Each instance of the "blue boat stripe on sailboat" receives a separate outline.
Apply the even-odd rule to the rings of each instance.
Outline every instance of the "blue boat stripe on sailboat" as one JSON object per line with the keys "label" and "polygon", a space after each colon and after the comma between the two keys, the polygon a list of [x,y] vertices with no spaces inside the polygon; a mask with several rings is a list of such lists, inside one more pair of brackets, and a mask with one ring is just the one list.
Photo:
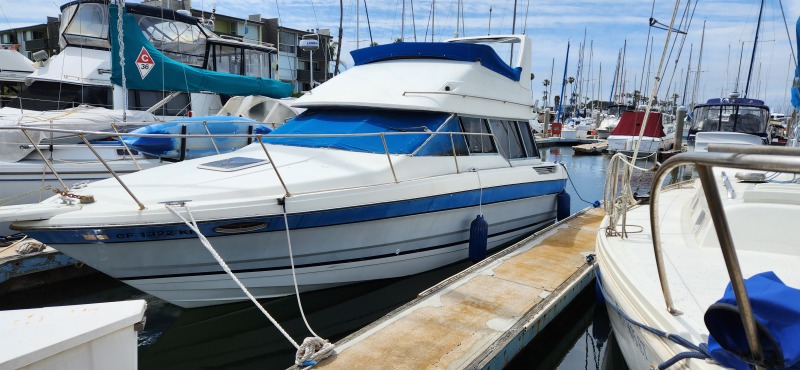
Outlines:
{"label": "blue boat stripe on sailboat", "polygon": [[[361,206],[288,215],[290,230],[363,222],[477,206],[481,200],[480,189],[462,192],[446,194],[429,197]],[[24,233],[44,243],[51,244],[123,243],[193,238],[198,236],[181,222],[174,224],[160,225],[118,226],[79,228],[72,230],[48,230],[26,229]],[[566,186],[564,179],[538,182],[518,184],[483,189],[483,205],[559,193]],[[199,222],[199,227],[206,237],[226,236],[230,234],[214,231],[218,228],[238,223],[266,223],[265,227],[249,232],[253,233],[285,230],[282,214],[266,216]]]}
{"label": "blue boat stripe on sailboat", "polygon": [[[406,255],[446,248],[468,243],[467,239],[460,241],[423,248],[403,251],[399,253],[394,253],[364,257],[353,259],[330,261],[295,265],[295,269],[308,268],[329,265],[333,264],[338,265],[349,263],[380,259],[394,257],[398,255]],[[222,269],[212,271],[174,274],[118,277],[121,281],[128,281],[169,278],[195,276],[208,276],[212,275],[227,274]],[[526,229],[534,228],[539,229],[553,223],[556,218],[548,218],[548,219],[497,233],[489,234],[487,238],[492,238]],[[291,269],[290,265],[260,268],[238,269],[231,270],[237,274],[259,272],[285,270]]]}

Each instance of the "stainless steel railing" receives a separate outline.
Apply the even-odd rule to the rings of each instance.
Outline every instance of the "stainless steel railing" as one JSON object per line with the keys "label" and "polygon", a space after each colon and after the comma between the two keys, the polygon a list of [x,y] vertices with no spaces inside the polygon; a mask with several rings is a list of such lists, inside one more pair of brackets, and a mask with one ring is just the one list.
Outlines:
{"label": "stainless steel railing", "polygon": [[[207,135],[189,134],[145,134],[121,133],[115,128],[115,132],[76,130],[63,129],[39,126],[0,126],[0,130],[21,130],[31,143],[44,163],[66,191],[68,187],[58,173],[54,165],[43,153],[27,132],[36,131],[77,135],[104,166],[109,173],[130,196],[140,209],[145,209],[144,205],[133,193],[120,177],[101,155],[93,147],[91,142],[86,139],[86,135],[105,135],[111,137],[117,137],[121,136],[134,137],[197,139],[232,138],[254,138],[258,140],[287,197],[293,196],[273,159],[263,139],[276,138],[330,138],[375,137],[381,140],[391,173],[392,179],[395,183],[399,182],[390,151],[386,140],[386,136],[407,135],[448,135],[455,164],[455,173],[461,173],[458,161],[458,153],[453,135],[468,136],[490,136],[498,152],[491,154],[503,157],[509,167],[514,166],[495,136],[489,133],[439,132],[426,131],[422,132],[389,132],[350,134],[293,134],[289,135],[271,134],[265,136],[261,134],[213,134],[206,128]],[[131,150],[123,144],[126,152],[132,155]],[[414,156],[418,151],[403,155]]]}
{"label": "stainless steel railing", "polygon": [[697,170],[718,239],[740,313],[753,359],[757,363],[762,360],[762,351],[758,340],[755,320],[743,279],[741,269],[720,194],[712,171],[712,167],[727,167],[750,170],[800,173],[800,148],[729,145],[712,145],[708,147],[709,152],[699,152],[681,153],[665,161],[656,172],[651,187],[650,223],[653,239],[653,245],[659,278],[664,298],[668,311],[674,315],[679,315],[680,311],[674,306],[665,269],[659,222],[659,209],[657,199],[660,192],[664,176],[675,168],[686,165],[694,165]]}

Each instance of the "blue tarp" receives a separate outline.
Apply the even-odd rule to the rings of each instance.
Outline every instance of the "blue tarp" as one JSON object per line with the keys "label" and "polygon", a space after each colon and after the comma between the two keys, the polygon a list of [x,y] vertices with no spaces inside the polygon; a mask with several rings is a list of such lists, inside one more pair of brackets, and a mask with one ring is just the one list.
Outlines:
{"label": "blue tarp", "polygon": [[[744,282],[757,325],[758,337],[761,344],[765,367],[772,369],[800,369],[800,290],[785,285],[772,271],[755,275]],[[744,359],[752,358],[731,284],[729,283],[722,298],[708,309],[704,317],[706,325],[709,330],[709,353],[716,361],[725,366],[742,370],[751,369]]]}
{"label": "blue tarp", "polygon": [[[293,85],[272,79],[244,76],[218,72],[196,68],[173,60],[165,56],[148,41],[138,26],[134,17],[123,11],[123,44],[124,42],[126,88],[142,90],[195,92],[208,91],[220,94],[233,95],[260,95],[276,98],[289,97],[293,90]],[[111,81],[117,85],[122,86],[122,70],[120,66],[117,20],[117,4],[110,4],[109,9],[110,20],[109,37],[111,42],[112,70]],[[149,70],[145,75],[140,72],[137,62],[140,58],[143,49],[149,54],[144,67]]]}
{"label": "blue tarp", "polygon": [[490,46],[481,44],[431,42],[431,43],[400,42],[353,50],[351,54],[356,66],[385,60],[400,59],[444,59],[471,62],[480,62],[482,66],[515,81],[520,81],[521,67],[513,68],[504,62]]}
{"label": "blue tarp", "polygon": [[[422,133],[436,131],[448,117],[448,113],[387,110],[365,110],[309,109],[273,131],[271,135],[314,134],[350,134],[411,132]],[[385,153],[384,144],[379,135],[347,137],[308,137],[286,138],[265,137],[264,141],[271,144],[321,148],[330,148],[361,152]],[[393,135],[389,134],[385,136],[388,149],[391,154],[412,154],[431,134],[413,134]]]}

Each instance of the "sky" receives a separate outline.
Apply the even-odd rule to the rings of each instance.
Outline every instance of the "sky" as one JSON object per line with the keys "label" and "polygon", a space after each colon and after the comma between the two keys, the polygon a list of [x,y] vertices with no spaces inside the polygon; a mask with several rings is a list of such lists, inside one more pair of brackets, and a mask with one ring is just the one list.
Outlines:
{"label": "sky", "polygon": [[[567,77],[582,78],[585,94],[593,99],[608,100],[619,55],[625,45],[624,79],[627,93],[639,89],[646,97],[651,95],[657,70],[663,55],[662,82],[656,96],[661,100],[678,93],[678,104],[726,96],[735,89],[744,95],[761,0],[690,0],[650,0],[416,0],[365,0],[351,0],[343,0],[343,27],[342,58],[347,65],[353,65],[348,51],[368,46],[371,40],[380,44],[390,43],[402,36],[408,41],[437,41],[443,41],[454,36],[457,18],[465,25],[459,36],[511,34],[513,27],[516,34],[526,33],[533,39],[532,71],[535,77],[531,84],[535,100],[542,106],[545,79],[552,81],[552,95],[560,95],[568,42],[570,46]],[[800,15],[800,0],[764,0],[764,9],[747,97],[765,100],[774,112],[785,112],[791,107],[789,90],[796,65],[792,55],[797,53],[795,25]],[[283,26],[299,29],[330,29],[333,36],[338,36],[340,2],[335,0],[192,0],[192,8],[210,11],[215,5],[217,13],[243,18],[258,13],[264,18],[280,18]],[[58,16],[61,3],[48,0],[28,0],[21,10],[20,0],[0,0],[0,29],[45,23],[45,16]],[[672,32],[670,38],[679,42],[664,53],[667,30],[648,26],[651,17],[666,25],[670,24],[676,6],[675,28],[687,32],[686,36]],[[584,41],[583,72],[579,75],[580,46]],[[698,74],[698,57],[702,40],[703,46]],[[690,21],[684,15],[694,13]],[[705,39],[701,38],[705,23]],[[459,18],[459,3],[463,11]],[[516,21],[513,13],[516,2]],[[402,10],[405,2],[405,18]]]}

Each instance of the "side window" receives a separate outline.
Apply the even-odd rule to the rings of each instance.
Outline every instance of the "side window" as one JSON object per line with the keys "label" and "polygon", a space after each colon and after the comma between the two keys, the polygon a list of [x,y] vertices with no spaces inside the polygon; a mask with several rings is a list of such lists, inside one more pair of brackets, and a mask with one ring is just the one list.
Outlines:
{"label": "side window", "polygon": [[526,153],[528,157],[539,157],[539,152],[535,140],[532,135],[532,131],[530,127],[529,122],[525,121],[519,121],[518,123],[521,136],[525,147]]}
{"label": "side window", "polygon": [[[493,139],[490,135],[463,135],[465,136],[470,153],[496,153],[497,151]],[[490,133],[486,120],[472,117],[460,117],[462,128],[465,133],[486,134]]]}
{"label": "side window", "polygon": [[509,159],[524,158],[526,155],[519,135],[517,129],[516,121],[496,120],[489,120],[489,124],[493,133],[502,149],[503,154],[507,155]]}

